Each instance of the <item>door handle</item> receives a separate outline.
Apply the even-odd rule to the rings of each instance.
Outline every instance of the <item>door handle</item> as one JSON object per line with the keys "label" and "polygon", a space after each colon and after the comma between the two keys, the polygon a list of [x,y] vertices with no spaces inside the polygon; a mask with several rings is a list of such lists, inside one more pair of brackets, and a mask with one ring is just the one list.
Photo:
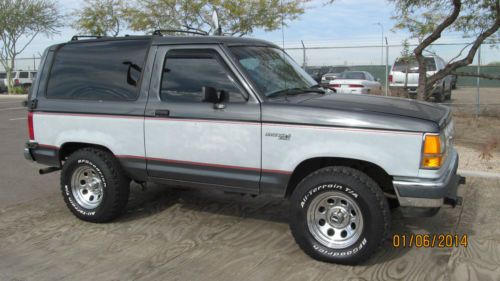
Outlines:
{"label": "door handle", "polygon": [[170,110],[155,110],[155,117],[168,117],[170,112],[168,111]]}

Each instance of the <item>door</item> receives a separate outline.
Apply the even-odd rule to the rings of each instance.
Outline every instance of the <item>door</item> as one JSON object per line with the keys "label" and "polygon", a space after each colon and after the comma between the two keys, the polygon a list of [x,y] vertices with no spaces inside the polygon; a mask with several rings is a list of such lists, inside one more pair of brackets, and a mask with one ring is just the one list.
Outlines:
{"label": "door", "polygon": [[[190,185],[196,183],[209,187],[214,186],[254,193],[258,193],[261,169],[261,134],[260,103],[245,85],[243,78],[235,74],[234,67],[228,58],[218,46],[209,46],[205,45],[201,48],[196,46],[188,47],[159,47],[157,54],[148,103],[146,110],[145,131],[146,156],[149,177],[153,179],[161,179]],[[206,97],[203,88],[215,90],[220,97],[223,90],[227,98],[217,103]]]}

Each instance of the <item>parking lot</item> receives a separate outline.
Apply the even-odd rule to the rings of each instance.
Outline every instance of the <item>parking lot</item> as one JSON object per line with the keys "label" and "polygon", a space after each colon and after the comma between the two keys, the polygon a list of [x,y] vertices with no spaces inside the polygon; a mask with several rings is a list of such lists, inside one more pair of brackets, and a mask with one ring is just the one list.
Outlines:
{"label": "parking lot", "polygon": [[0,97],[0,180],[0,280],[88,280],[90,276],[96,280],[498,280],[500,276],[500,212],[500,178],[468,178],[467,186],[462,186],[459,192],[464,198],[464,204],[454,209],[445,207],[433,218],[403,218],[398,210],[392,213],[392,234],[428,233],[433,234],[467,234],[469,243],[467,247],[435,248],[393,248],[389,238],[378,253],[364,265],[355,267],[327,264],[315,261],[304,254],[295,243],[288,227],[287,202],[278,199],[199,191],[152,185],[145,191],[134,184],[126,214],[111,224],[93,224],[78,220],[67,209],[59,193],[58,173],[38,176],[38,166],[23,159],[22,152],[27,135],[25,109],[20,106],[20,99]]}

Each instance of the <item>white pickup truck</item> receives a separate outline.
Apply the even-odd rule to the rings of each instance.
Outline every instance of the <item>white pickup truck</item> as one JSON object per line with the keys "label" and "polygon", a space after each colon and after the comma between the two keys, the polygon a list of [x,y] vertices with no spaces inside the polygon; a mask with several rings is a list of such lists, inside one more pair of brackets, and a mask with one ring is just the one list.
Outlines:
{"label": "white pickup truck", "polygon": [[[419,76],[419,68],[416,59],[410,60],[410,62],[406,62],[398,57],[392,67],[389,77],[389,86],[392,88],[405,88],[411,96],[415,96],[417,92]],[[433,91],[433,96],[437,102],[441,102],[452,99],[451,97],[453,86],[453,76],[449,75],[434,84]],[[431,76],[446,66],[445,60],[437,56],[427,56],[425,58],[427,70],[427,76]]]}
{"label": "white pickup truck", "polygon": [[391,214],[389,205],[435,213],[441,206],[461,204],[456,189],[465,180],[457,174],[458,156],[453,146],[453,122],[449,108],[439,105],[402,99],[363,95],[332,94],[324,91],[278,46],[264,41],[245,38],[198,36],[160,36],[156,35],[69,41],[47,49],[41,62],[40,71],[27,102],[29,137],[24,154],[26,158],[48,166],[40,170],[41,174],[61,170],[61,191],[68,208],[80,219],[93,222],[105,222],[117,218],[127,204],[130,181],[149,182],[250,194],[276,196],[290,200],[290,230],[302,249],[314,259],[345,264],[357,264],[367,259],[390,234]]}

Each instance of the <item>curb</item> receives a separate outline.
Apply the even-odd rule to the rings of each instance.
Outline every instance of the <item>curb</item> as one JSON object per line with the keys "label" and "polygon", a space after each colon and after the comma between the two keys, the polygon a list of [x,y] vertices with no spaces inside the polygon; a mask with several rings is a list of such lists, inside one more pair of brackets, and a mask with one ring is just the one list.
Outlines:
{"label": "curb", "polygon": [[493,179],[500,179],[500,173],[494,172],[476,171],[459,169],[457,173],[463,176],[472,177],[488,178]]}
{"label": "curb", "polygon": [[0,100],[3,99],[26,99],[28,95],[26,94],[13,95],[7,94],[0,94]]}

